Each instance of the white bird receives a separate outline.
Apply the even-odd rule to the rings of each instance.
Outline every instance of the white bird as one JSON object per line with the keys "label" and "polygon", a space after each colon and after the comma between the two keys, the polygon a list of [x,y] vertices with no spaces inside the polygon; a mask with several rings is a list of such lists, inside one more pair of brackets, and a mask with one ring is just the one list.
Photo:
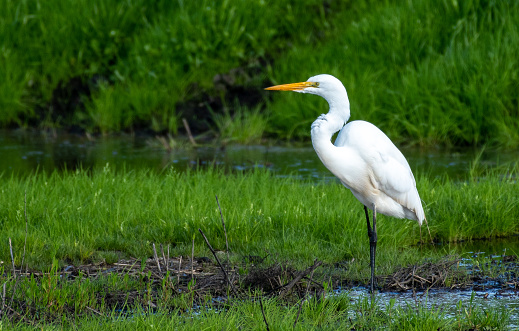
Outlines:
{"label": "white bird", "polygon": [[[350,106],[346,89],[338,79],[330,75],[322,74],[310,78],[305,82],[296,83],[273,86],[265,89],[270,90],[292,91],[318,95],[326,99],[329,105],[329,113],[320,115],[313,123],[311,127],[312,144],[321,161],[364,206],[370,243],[370,263],[371,269],[370,292],[374,291],[374,274],[377,237],[376,224],[376,212],[399,218],[405,218],[417,221],[421,225],[426,219],[413,174],[407,161],[401,152],[383,132],[371,123],[364,121],[353,121],[346,124],[350,117]],[[373,225],[371,227],[367,207],[373,211]],[[334,145],[331,141],[333,134],[340,130]]]}

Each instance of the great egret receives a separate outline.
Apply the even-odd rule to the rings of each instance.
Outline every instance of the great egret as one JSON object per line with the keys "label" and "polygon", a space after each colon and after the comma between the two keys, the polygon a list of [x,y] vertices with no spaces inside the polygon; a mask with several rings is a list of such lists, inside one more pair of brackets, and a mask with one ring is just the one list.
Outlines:
{"label": "great egret", "polygon": [[[273,86],[265,89],[272,90],[291,91],[314,94],[323,97],[329,103],[329,113],[320,115],[311,125],[311,135],[313,147],[323,163],[364,206],[367,224],[368,235],[370,243],[370,265],[371,269],[370,292],[374,291],[375,260],[377,239],[376,220],[376,212],[399,218],[405,218],[418,221],[420,227],[425,219],[425,215],[417,189],[415,180],[409,165],[404,156],[383,132],[371,123],[359,120],[346,123],[350,116],[350,106],[346,90],[342,83],[336,78],[330,75],[322,74],[310,78],[304,82]],[[371,227],[367,207],[373,211],[373,224]],[[333,134],[340,130],[334,145],[331,141]]]}

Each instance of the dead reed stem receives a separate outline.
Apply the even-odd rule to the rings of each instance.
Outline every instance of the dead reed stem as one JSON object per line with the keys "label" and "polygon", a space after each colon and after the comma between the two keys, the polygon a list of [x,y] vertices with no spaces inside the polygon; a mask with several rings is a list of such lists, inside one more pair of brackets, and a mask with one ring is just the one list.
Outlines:
{"label": "dead reed stem", "polygon": [[288,284],[284,285],[279,297],[282,298],[289,292],[292,287],[296,284],[305,276],[311,272],[313,273],[314,270],[321,265],[322,265],[322,261],[315,260],[313,265],[306,269],[306,270],[299,272],[297,276],[291,281]]}
{"label": "dead reed stem", "polygon": [[6,283],[8,282],[4,282],[3,286],[2,297],[2,305],[0,309],[0,321],[3,316],[3,314],[5,306],[6,289]]}
{"label": "dead reed stem", "polygon": [[207,245],[211,251],[222,271],[224,275],[224,277],[226,281],[229,285],[234,294],[237,295],[236,290],[235,290],[233,285],[231,282],[225,269],[221,263],[216,253],[210,244],[208,240],[202,230],[199,227],[199,231],[203,237]]}
{"label": "dead reed stem", "polygon": [[25,237],[23,250],[23,254],[21,263],[20,268],[21,268],[20,271],[22,271],[23,266],[26,252],[26,248],[28,232],[28,225],[27,206],[27,193],[25,190],[24,201],[24,206],[25,226]]}
{"label": "dead reed stem", "polygon": [[311,272],[309,281],[307,284],[305,295],[300,303],[298,311],[295,322],[294,323],[293,327],[294,329],[298,321],[302,308],[302,307],[308,296],[309,289],[312,282],[312,280],[315,269],[314,268]]}
{"label": "dead reed stem", "polygon": [[263,317],[264,322],[266,326],[266,330],[268,331],[270,330],[269,327],[265,314],[264,309],[262,303],[261,296],[259,299],[260,307]]}
{"label": "dead reed stem", "polygon": [[158,271],[160,275],[161,273],[160,261],[159,261],[156,249],[154,242],[152,245],[154,253],[155,260],[157,264],[158,268]]}
{"label": "dead reed stem", "polygon": [[197,146],[197,144],[192,134],[188,123],[186,119],[184,118],[183,117],[182,121],[188,135],[188,137],[190,141],[193,146]]}
{"label": "dead reed stem", "polygon": [[163,262],[165,266],[166,270],[166,275],[167,273],[169,268],[168,267],[168,259],[167,261],[165,255],[164,251],[163,246],[164,245],[160,244],[160,248],[163,260]]}
{"label": "dead reed stem", "polygon": [[194,265],[193,267],[194,261],[194,238],[193,236],[192,243],[192,247],[191,264],[191,282],[193,282],[194,274]]}
{"label": "dead reed stem", "polygon": [[11,238],[9,236],[9,242],[10,254],[12,262],[13,276],[14,279],[16,279],[16,271],[15,266],[13,253],[12,244]]}
{"label": "dead reed stem", "polygon": [[180,256],[179,263],[178,271],[177,276],[177,284],[181,283],[180,282],[180,276],[182,261],[182,256]]}

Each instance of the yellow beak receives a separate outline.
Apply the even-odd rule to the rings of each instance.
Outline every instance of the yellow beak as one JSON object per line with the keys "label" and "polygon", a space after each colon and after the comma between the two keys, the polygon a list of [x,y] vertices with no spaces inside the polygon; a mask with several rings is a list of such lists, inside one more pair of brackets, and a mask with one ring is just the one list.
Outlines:
{"label": "yellow beak", "polygon": [[312,82],[297,82],[299,83],[294,83],[279,85],[274,86],[266,88],[264,89],[267,90],[271,90],[290,91],[299,91],[304,89],[308,87],[318,87],[318,83]]}

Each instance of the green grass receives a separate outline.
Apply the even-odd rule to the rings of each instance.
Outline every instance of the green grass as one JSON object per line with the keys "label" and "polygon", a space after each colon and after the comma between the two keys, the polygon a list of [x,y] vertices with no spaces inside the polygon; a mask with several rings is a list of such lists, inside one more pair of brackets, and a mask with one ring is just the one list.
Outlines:
{"label": "green grass", "polygon": [[[109,327],[139,329],[212,328],[223,323],[229,328],[264,329],[263,317],[254,293],[246,300],[216,305],[209,296],[202,298],[204,305],[195,316],[189,313],[196,300],[191,293],[174,293],[166,278],[158,285],[145,275],[110,274],[87,278],[79,275],[72,281],[63,281],[61,271],[64,265],[104,261],[114,262],[123,257],[147,258],[153,255],[151,243],[170,245],[172,256],[191,255],[191,240],[195,238],[195,256],[211,255],[197,230],[201,227],[216,250],[225,249],[225,239],[214,194],[218,195],[225,219],[232,261],[239,263],[243,256],[269,254],[272,261],[287,261],[296,268],[304,268],[316,258],[330,264],[347,261],[347,268],[328,268],[323,276],[365,282],[368,277],[368,243],[362,206],[340,183],[318,183],[292,178],[279,178],[264,170],[228,173],[220,169],[157,173],[141,170],[114,169],[107,165],[104,169],[46,174],[38,173],[25,177],[0,177],[1,196],[0,223],[3,229],[4,248],[0,250],[0,281],[6,284],[7,301],[17,285],[15,300],[30,307],[26,316],[43,316],[32,326],[95,329]],[[429,179],[423,175],[418,177],[418,184],[434,240],[449,241],[516,235],[519,231],[519,196],[517,188],[518,166],[486,170],[473,166],[472,176],[460,182],[444,178]],[[471,302],[458,302],[455,311],[449,306],[427,307],[423,302],[397,306],[393,300],[386,307],[366,297],[352,298],[347,294],[319,299],[313,297],[303,305],[296,329],[370,329],[386,326],[396,330],[414,330],[506,328],[513,313],[501,307],[483,310]],[[378,224],[379,242],[377,260],[377,275],[388,275],[401,266],[441,259],[452,252],[445,246],[434,249],[418,246],[419,232],[417,223],[380,216]],[[272,329],[290,329],[295,322],[299,306],[295,302],[263,298],[266,316]],[[46,271],[44,276],[21,278],[16,286],[10,269],[10,255],[7,237],[12,239],[15,262],[19,267],[23,254],[26,215],[28,222],[26,261],[31,269]],[[133,299],[128,301],[123,314],[108,302],[107,293],[132,293]],[[501,274],[503,270],[495,269],[485,260],[478,261],[481,274]],[[2,326],[20,320],[16,328],[23,329],[32,323],[18,317],[10,321],[4,318]],[[157,306],[150,315],[148,302],[152,302]]]}
{"label": "green grass", "polygon": [[[276,83],[300,81],[319,73],[333,73],[344,82],[350,96],[353,119],[367,119],[383,129],[393,140],[422,146],[447,145],[459,146],[489,144],[510,148],[519,146],[518,91],[519,4],[515,1],[444,1],[438,4],[423,0],[374,2],[370,1],[225,1],[205,0],[195,3],[187,1],[89,1],[51,0],[43,2],[6,0],[0,3],[0,107],[0,127],[68,128],[75,125],[89,132],[104,133],[139,130],[177,134],[186,116],[194,127],[206,127],[227,141],[254,143],[265,137],[308,140],[310,123],[327,108],[319,98],[297,95],[265,93],[261,90],[270,80]],[[242,128],[241,132],[227,123],[234,118]]]}
{"label": "green grass", "polygon": [[[201,227],[217,250],[225,247],[225,241],[215,195],[218,195],[226,221],[230,248],[237,254],[265,255],[265,251],[293,261],[297,265],[308,264],[316,258],[329,262],[356,259],[350,271],[364,273],[369,251],[362,205],[339,183],[315,183],[290,178],[277,178],[265,170],[257,169],[252,172],[227,174],[222,170],[155,173],[143,170],[112,169],[108,164],[105,169],[47,174],[39,173],[26,177],[1,177],[0,216],[4,238],[12,238],[18,264],[21,259],[21,250],[25,235],[24,191],[27,192],[27,214],[29,226],[27,244],[29,265],[42,267],[49,265],[55,260],[82,263],[98,260],[102,252],[120,252],[125,256],[146,257],[151,255],[151,243],[171,244],[175,254],[190,254],[191,238],[196,237],[196,256],[209,254],[197,230]],[[516,235],[519,231],[519,198],[516,181],[517,167],[512,167],[504,172],[491,170],[462,182],[455,182],[445,178],[429,179],[419,175],[417,185],[422,198],[433,238],[442,242]],[[380,264],[384,274],[389,273],[395,265],[405,265],[426,258],[415,245],[420,241],[419,227],[415,222],[382,216],[378,223]],[[0,250],[0,260],[10,261],[8,250]]]}
{"label": "green grass", "polygon": [[[519,31],[516,23],[519,19],[519,4],[514,1],[475,1],[434,3],[418,0],[376,6],[363,13],[342,12],[336,19],[345,22],[333,30],[335,35],[321,44],[296,45],[288,55],[276,62],[270,73],[275,83],[301,81],[319,73],[330,73],[342,80],[349,94],[353,119],[365,119],[377,125],[395,141],[423,145],[477,145],[485,142],[516,148],[519,144],[518,100],[516,91],[519,87],[517,54],[519,50]],[[272,129],[275,134],[291,138],[306,139],[310,133],[308,128],[317,115],[326,111],[328,105],[319,98],[284,94],[274,96],[274,101],[270,104]]]}
{"label": "green grass", "polygon": [[[469,305],[471,316],[467,316],[462,310],[453,318],[446,318],[440,307],[432,310],[425,308],[421,305],[386,309],[373,306],[366,302],[367,298],[354,300],[347,295],[320,300],[309,300],[305,305],[294,328],[298,310],[298,305],[286,306],[276,300],[265,300],[263,304],[266,318],[270,328],[274,330],[322,330],[387,328],[391,330],[435,330],[439,328],[457,330],[461,330],[469,328],[494,327],[501,328],[506,327],[510,314],[503,308],[497,308],[486,312]],[[265,323],[258,303],[246,303],[233,306],[226,312],[214,312],[210,310],[202,310],[201,315],[188,321],[183,316],[172,319],[170,315],[147,316],[143,315],[137,317],[135,323],[128,321],[121,321],[121,325],[115,327],[122,329],[130,324],[139,328],[145,328],[151,326],[172,329],[180,327],[184,329],[197,329],[201,327],[214,328],[221,328],[223,320],[226,326],[224,329],[233,330],[241,327],[247,330],[265,330]]]}
{"label": "green grass", "polygon": [[[4,110],[0,115],[0,126],[40,126],[40,120],[46,120],[45,125],[59,127],[78,125],[89,131],[106,133],[143,128],[174,133],[182,126],[176,104],[201,96],[208,93],[217,99],[227,91],[215,89],[214,78],[219,74],[232,73],[231,69],[241,69],[232,78],[236,86],[259,86],[265,76],[248,77],[248,70],[258,71],[267,58],[287,47],[288,41],[294,42],[312,35],[314,28],[327,23],[322,2],[317,0],[294,3],[287,1],[225,1],[205,0],[195,3],[188,1],[159,1],[152,3],[143,0],[109,1],[88,1],[52,0],[43,2],[6,0],[0,3],[0,76],[0,106]],[[333,5],[330,9],[339,9],[340,5]],[[305,16],[307,11],[318,15]],[[192,116],[189,109],[184,116]]]}
{"label": "green grass", "polygon": [[217,136],[222,144],[232,143],[246,144],[248,145],[261,143],[265,131],[267,127],[267,117],[262,113],[260,108],[251,109],[241,106],[237,103],[234,108],[233,116],[227,107],[222,115],[214,113],[213,116],[217,129]]}
{"label": "green grass", "polygon": [[[411,303],[395,305],[395,300],[391,300],[387,306],[383,306],[376,300],[372,301],[367,297],[353,298],[346,294],[337,296],[328,296],[322,299],[312,298],[305,302],[299,314],[299,303],[287,304],[276,299],[262,299],[263,310],[268,324],[271,330],[305,330],[372,329],[384,328],[390,330],[433,330],[506,329],[514,312],[504,307],[499,307],[483,310],[472,302],[464,303],[460,301],[456,303],[456,309],[449,317],[446,312],[452,310],[449,304],[426,309],[425,302]],[[233,330],[239,329],[250,330],[265,330],[265,324],[261,308],[256,295],[251,294],[250,300],[230,304],[226,309],[215,309],[210,300],[194,314],[176,309],[172,311],[162,308],[152,313],[141,308],[134,308],[130,314],[121,314],[114,311],[106,311],[94,305],[105,316],[99,316],[84,314],[75,318],[65,318],[58,323],[50,324],[40,321],[33,326],[48,329],[60,328],[69,329],[95,330],[108,328],[112,330],[147,330],[151,329],[174,330],[189,330],[210,329]],[[6,321],[1,323],[19,331],[28,328],[27,323],[20,322],[16,325],[11,325]]]}

